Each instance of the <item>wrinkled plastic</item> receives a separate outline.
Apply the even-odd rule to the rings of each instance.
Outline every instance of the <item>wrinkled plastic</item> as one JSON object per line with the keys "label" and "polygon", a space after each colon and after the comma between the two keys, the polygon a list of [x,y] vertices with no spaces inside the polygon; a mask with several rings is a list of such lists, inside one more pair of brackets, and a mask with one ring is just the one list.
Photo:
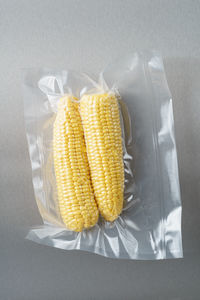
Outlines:
{"label": "wrinkled plastic", "polygon": [[[90,251],[107,257],[137,259],[158,259],[182,257],[181,226],[181,205],[173,118],[172,101],[165,76],[162,59],[156,52],[145,52],[131,54],[110,64],[100,75],[98,83],[84,74],[80,74],[72,71],[54,71],[46,69],[32,69],[24,71],[24,99],[25,120],[33,178],[33,183],[37,204],[44,223],[43,225],[32,228],[29,232],[27,238],[39,243],[68,250],[76,249]],[[120,105],[124,158],[125,177],[124,206],[122,213],[114,223],[107,222],[100,217],[99,222],[92,228],[79,233],[68,230],[63,223],[57,205],[57,195],[53,161],[52,137],[53,133],[53,125],[56,115],[58,99],[67,93],[79,98],[86,93],[100,93],[100,92],[110,91],[120,95],[119,105]]]}

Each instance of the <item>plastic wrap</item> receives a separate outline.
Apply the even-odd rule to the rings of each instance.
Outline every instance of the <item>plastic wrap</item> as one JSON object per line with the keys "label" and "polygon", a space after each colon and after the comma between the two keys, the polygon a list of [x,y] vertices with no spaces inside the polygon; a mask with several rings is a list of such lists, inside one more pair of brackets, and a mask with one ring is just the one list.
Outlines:
{"label": "plastic wrap", "polygon": [[[157,52],[144,52],[131,54],[110,64],[99,76],[100,81],[96,82],[86,75],[67,70],[59,71],[44,69],[33,69],[25,70],[24,77],[24,100],[25,120],[29,150],[32,168],[33,184],[38,208],[43,220],[43,225],[33,227],[29,232],[27,238],[39,243],[68,250],[75,249],[89,251],[108,257],[117,258],[142,259],[158,259],[182,257],[181,227],[181,205],[173,118],[172,101],[165,76],[162,59]],[[123,154],[125,175],[124,202],[123,210],[119,217],[113,222],[107,222],[100,216],[98,223],[90,229],[79,232],[70,231],[64,226],[59,212],[53,158],[52,140],[53,126],[56,116],[58,99],[65,95],[73,95],[79,99],[85,94],[100,93],[111,92],[119,96],[123,146]]]}

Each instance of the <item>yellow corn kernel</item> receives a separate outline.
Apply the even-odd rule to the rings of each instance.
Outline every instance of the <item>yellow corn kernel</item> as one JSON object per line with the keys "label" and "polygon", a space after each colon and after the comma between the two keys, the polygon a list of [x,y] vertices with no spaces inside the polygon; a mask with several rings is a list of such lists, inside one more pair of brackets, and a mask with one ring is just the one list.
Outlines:
{"label": "yellow corn kernel", "polygon": [[90,169],[92,182],[97,203],[101,214],[108,221],[114,221],[121,212],[123,205],[124,177],[123,152],[118,101],[115,95],[111,94],[95,94],[91,95],[85,95],[81,98],[80,105],[80,112],[82,120],[85,138]]}
{"label": "yellow corn kernel", "polygon": [[54,123],[53,138],[54,164],[58,195],[58,201],[60,213],[63,221],[70,230],[77,231],[81,231],[85,228],[88,228],[94,226],[98,220],[98,209],[95,200],[90,175],[83,130],[78,103],[72,97],[66,96],[59,100],[57,116]]}

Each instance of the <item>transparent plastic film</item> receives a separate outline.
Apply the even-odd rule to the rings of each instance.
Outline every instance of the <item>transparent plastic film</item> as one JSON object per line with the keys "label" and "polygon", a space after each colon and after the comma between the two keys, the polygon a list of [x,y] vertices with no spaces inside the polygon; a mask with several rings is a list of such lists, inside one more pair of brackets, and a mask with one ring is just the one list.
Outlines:
{"label": "transparent plastic film", "polygon": [[133,259],[161,259],[182,257],[181,224],[181,204],[175,139],[174,135],[172,101],[165,75],[161,57],[156,51],[134,53],[111,63],[100,75],[98,83],[87,75],[68,70],[56,71],[45,69],[29,69],[24,71],[24,109],[26,130],[32,170],[33,185],[38,208],[44,224],[32,227],[28,233],[27,238],[39,243],[67,250],[77,249],[93,252],[107,257]]}

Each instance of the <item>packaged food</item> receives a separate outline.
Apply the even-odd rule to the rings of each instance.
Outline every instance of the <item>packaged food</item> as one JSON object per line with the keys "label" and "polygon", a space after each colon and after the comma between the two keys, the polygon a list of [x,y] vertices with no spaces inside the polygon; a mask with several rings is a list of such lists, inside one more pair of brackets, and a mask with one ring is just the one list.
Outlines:
{"label": "packaged food", "polygon": [[162,59],[156,51],[131,54],[110,64],[99,76],[97,83],[87,75],[67,70],[56,71],[45,69],[29,69],[24,71],[24,105],[26,129],[33,176],[33,184],[38,208],[44,223],[38,226],[33,226],[26,237],[39,243],[68,250],[76,249],[89,251],[112,258],[147,259],[182,258],[181,225],[181,205],[173,118],[172,101],[165,75]]}

